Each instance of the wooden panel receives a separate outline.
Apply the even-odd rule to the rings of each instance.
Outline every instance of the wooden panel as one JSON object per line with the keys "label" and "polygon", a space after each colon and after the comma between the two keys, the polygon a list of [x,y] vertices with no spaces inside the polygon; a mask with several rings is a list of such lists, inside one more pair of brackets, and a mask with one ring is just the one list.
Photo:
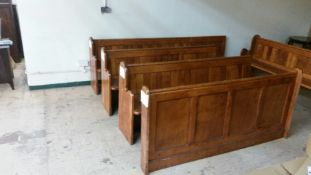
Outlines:
{"label": "wooden panel", "polygon": [[[127,39],[91,39],[92,43],[92,49],[90,54],[95,57],[98,61],[97,67],[92,67],[91,69],[102,71],[101,70],[100,60],[102,59],[101,54],[101,50],[103,47],[105,51],[112,50],[118,50],[122,49],[123,50],[136,49],[159,48],[167,48],[199,46],[213,46],[217,48],[216,53],[212,55],[209,53],[200,53],[195,56],[197,58],[221,56],[224,56],[226,43],[226,36],[205,36],[203,37],[192,37],[170,38],[149,38]],[[146,63],[150,59],[148,56],[144,57]],[[97,81],[101,81],[100,77],[98,77]],[[96,74],[92,76],[92,77],[96,77]],[[155,61],[157,59],[151,58]],[[96,89],[93,90],[97,93]],[[158,61],[161,61],[160,57]],[[118,66],[120,64],[115,64]],[[113,69],[116,70],[118,69]],[[90,72],[93,73],[95,72]]]}
{"label": "wooden panel", "polygon": [[[102,98],[101,98],[103,106],[108,115],[112,115],[113,111],[112,110],[112,101],[111,84],[112,84],[111,81],[112,81],[111,76],[107,71],[102,71],[102,76],[101,74],[102,79],[101,84],[102,89],[101,94],[102,92]],[[94,80],[91,82],[95,82],[99,83],[98,82]]]}
{"label": "wooden panel", "polygon": [[24,57],[24,53],[23,44],[22,40],[20,27],[19,16],[18,12],[17,5],[12,4],[14,5],[12,5],[13,12],[13,16],[16,29],[15,33],[16,39],[15,45],[16,44],[14,47],[14,43],[13,46],[14,48],[15,46],[17,51],[18,49],[18,58],[23,59]]}
{"label": "wooden panel", "polygon": [[286,105],[286,100],[288,97],[289,88],[289,84],[282,84],[280,85],[270,86],[265,88],[263,93],[262,106],[261,110],[260,111],[259,123],[259,127],[266,127],[277,126],[277,125],[281,126],[282,122],[283,122],[284,112]]}
{"label": "wooden panel", "polygon": [[218,66],[220,67],[213,67],[209,69],[209,81],[221,81],[226,79],[226,67],[222,66]]}
{"label": "wooden panel", "polygon": [[301,56],[302,57],[298,57],[297,68],[301,69],[304,73],[304,74],[311,75],[311,58],[309,58]]}
{"label": "wooden panel", "polygon": [[[230,129],[229,131],[230,135],[240,135],[249,133],[254,131],[257,127],[257,117],[259,108],[259,102],[261,93],[260,89],[254,88],[256,89],[247,89],[236,91],[233,95],[233,103],[232,101],[233,106]],[[251,100],[248,99],[253,99]]]}
{"label": "wooden panel", "polygon": [[157,133],[161,132],[162,134],[156,135],[155,141],[157,150],[168,149],[175,147],[184,146],[187,142],[187,135],[189,131],[190,109],[190,99],[184,99],[178,100],[179,99],[165,102],[159,102],[157,105],[156,132]]}
{"label": "wooden panel", "polygon": [[13,80],[14,76],[12,68],[10,61],[10,55],[9,48],[1,48],[0,51],[0,83],[6,83],[10,84],[11,88],[14,89],[14,84]]}
{"label": "wooden panel", "polygon": [[218,47],[218,51],[217,55],[219,56],[223,56],[224,54],[226,42],[226,37],[224,36],[203,36],[201,37],[191,37],[169,38],[147,38],[125,39],[96,39],[94,40],[95,48],[94,56],[99,59],[100,59],[100,52],[99,50],[103,47],[107,48],[105,49],[107,50],[126,49],[133,49],[150,48],[181,47],[198,46],[209,45],[214,45]]}
{"label": "wooden panel", "polygon": [[125,62],[127,64],[135,64],[153,62],[175,61],[182,60],[190,60],[202,58],[198,53],[207,54],[208,56],[207,58],[211,58],[216,57],[217,49],[215,46],[198,46],[197,47],[193,47],[171,48],[164,48],[148,49],[144,49],[136,50],[138,49],[124,50],[116,50],[106,51],[107,56],[110,63],[108,69],[114,77],[118,78],[119,70],[119,66],[121,62]]}
{"label": "wooden panel", "polygon": [[300,48],[285,44],[262,38],[257,34],[253,39],[251,49],[248,53],[244,48],[242,53],[252,55],[254,59],[263,60],[268,61],[269,65],[261,65],[261,68],[268,70],[272,72],[279,69],[278,67],[281,66],[285,68],[291,68],[289,69],[297,68],[303,70],[303,75],[302,86],[307,87],[305,88],[311,89],[311,51],[309,50]]}
{"label": "wooden panel", "polygon": [[232,65],[226,67],[226,80],[231,80],[236,79],[241,77],[243,75],[241,75],[243,70],[242,70],[240,66],[242,65],[233,65],[231,66]]}
{"label": "wooden panel", "polygon": [[203,96],[199,97],[198,102],[198,113],[196,118],[195,135],[195,142],[206,142],[211,141],[216,139],[220,139],[223,137],[225,113],[226,113],[227,93],[222,93],[220,94],[215,94]]}
{"label": "wooden panel", "polygon": [[119,109],[119,128],[129,143],[129,144],[133,144],[134,140],[134,116],[131,114],[133,114],[134,106],[134,98],[132,94],[124,90],[120,90],[119,93],[123,95],[119,96],[119,103],[122,103],[122,108]]}
{"label": "wooden panel", "polygon": [[272,59],[274,63],[284,66],[286,66],[287,59],[283,59],[286,58],[288,58],[289,54],[288,52],[283,50],[275,49],[275,53],[276,52],[273,59]]}
{"label": "wooden panel", "polygon": [[187,70],[177,70],[178,74],[178,81],[180,81],[176,84],[180,85],[187,84],[191,84],[192,80],[195,80],[196,78],[192,76],[193,77],[191,77],[193,70],[192,71],[185,69]]}
{"label": "wooden panel", "polygon": [[301,78],[301,71],[293,72],[288,71],[278,74],[242,79],[184,86],[179,86],[170,88],[150,90],[143,87],[143,91],[149,98],[148,106],[142,105],[142,131],[141,135],[142,143],[142,151],[141,164],[143,171],[147,174],[153,171],[213,155],[215,155],[280,138],[286,135],[290,126],[293,110],[297,96]]}
{"label": "wooden panel", "polygon": [[[191,70],[191,78],[190,80],[191,84],[196,84],[199,83],[205,82],[209,82],[209,68],[202,68],[204,69],[199,69]],[[190,84],[190,83],[185,82],[185,84]],[[183,80],[180,80],[180,82],[183,82]]]}
{"label": "wooden panel", "polygon": [[[222,81],[227,79],[227,74],[230,79],[236,78],[241,78],[242,74],[236,72],[242,72],[242,68],[246,67],[250,67],[251,58],[247,57],[232,57],[230,58],[206,59],[195,60],[191,62],[187,61],[182,61],[167,63],[156,63],[133,65],[127,65],[126,68],[128,70],[129,78],[129,86],[126,88],[134,94],[136,94],[140,92],[142,85],[149,87],[151,89],[156,89],[172,87],[173,84],[179,85],[185,85],[218,81]],[[138,79],[136,75],[141,75],[149,77],[151,76],[152,73],[152,81],[139,82],[143,79]],[[226,69],[229,65],[231,68]],[[233,66],[237,69],[232,69]],[[175,82],[171,83],[173,79]],[[145,80],[148,78],[142,78]]]}
{"label": "wooden panel", "polygon": [[91,76],[91,85],[95,94],[97,95],[101,92],[100,91],[99,81],[98,81],[101,76],[99,76],[99,73],[96,68],[98,63],[98,61],[94,58],[96,57],[92,57],[90,58]]}
{"label": "wooden panel", "polygon": [[[236,57],[224,58],[204,59],[189,61],[185,61],[150,63],[130,65],[121,64],[122,70],[126,70],[126,79],[127,85],[119,83],[120,89],[124,89],[134,95],[135,104],[139,104],[140,94],[142,87],[145,86],[152,90],[157,89],[170,88],[178,86],[183,86],[192,84],[207,83],[216,80],[221,81],[226,80],[227,75],[230,75],[230,80],[233,79],[243,78],[244,74],[238,73],[236,72],[241,72],[246,67],[250,67],[251,61],[250,57],[246,56],[247,57]],[[124,115],[129,116],[139,115],[139,111],[134,114],[129,111],[125,112],[119,113],[119,119],[122,120]],[[119,109],[127,108],[130,105],[119,101]],[[209,120],[213,120],[214,122],[218,122],[218,120],[210,116]],[[201,102],[202,106],[206,103],[210,103],[209,101]],[[119,92],[120,100],[122,97],[123,93]],[[207,100],[213,100],[212,96],[206,99]],[[221,103],[215,99],[215,104]],[[212,114],[209,115],[219,115],[218,113]],[[201,116],[205,112],[201,111]],[[170,108],[174,109],[174,105]],[[232,67],[227,69],[227,66]],[[211,72],[212,69],[216,72]],[[212,79],[209,75],[212,74]],[[227,102],[221,101],[225,104]],[[166,112],[168,110],[162,110]],[[129,122],[128,125],[132,125]],[[125,135],[131,135],[130,133]],[[215,137],[212,134],[211,137]]]}
{"label": "wooden panel", "polygon": [[[199,59],[201,55],[195,53],[207,54],[214,58],[217,54],[217,48],[214,46],[199,46],[197,47],[168,48],[145,49],[137,50],[138,49],[124,50],[113,50],[104,52],[103,49],[101,54],[103,59],[102,60],[101,72],[106,72],[111,75],[111,83],[115,83],[114,85],[110,84],[111,90],[110,92],[106,89],[104,89],[108,86],[102,86],[101,91],[111,93],[109,94],[103,94],[102,99],[103,103],[106,99],[108,99],[106,95],[111,96],[112,90],[118,90],[119,68],[121,62],[125,64],[141,64],[153,62],[170,62],[168,61]],[[162,88],[170,86],[171,82],[171,72],[162,72],[156,76],[157,81],[156,83],[157,88]],[[151,83],[144,75],[133,75],[137,80],[136,82],[130,83],[130,87],[136,87],[137,91],[133,91],[134,94],[139,93],[140,89],[144,83],[144,79]],[[91,68],[92,85],[95,92],[98,92],[97,87],[96,75],[94,72],[95,70]],[[193,54],[191,57],[183,58],[183,56],[189,54],[189,53]],[[91,58],[92,65],[95,64],[99,64],[95,60]],[[102,82],[107,80],[102,78]],[[104,103],[104,106],[110,105]],[[89,51],[92,51],[91,47]],[[106,102],[111,103],[112,102]]]}
{"label": "wooden panel", "polygon": [[13,45],[10,49],[11,55],[15,62],[21,62],[23,58],[22,41],[20,35],[19,23],[16,8],[10,3],[3,3],[5,4],[0,4],[0,14],[2,29],[2,35],[1,33],[2,38],[8,38],[13,41]]}

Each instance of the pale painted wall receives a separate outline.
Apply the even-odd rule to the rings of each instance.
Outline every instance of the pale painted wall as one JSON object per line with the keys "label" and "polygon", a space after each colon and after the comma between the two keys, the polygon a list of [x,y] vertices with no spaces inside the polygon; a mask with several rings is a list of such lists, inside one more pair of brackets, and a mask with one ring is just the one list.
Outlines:
{"label": "pale painted wall", "polygon": [[24,45],[28,78],[28,82],[30,86],[89,80],[89,73],[83,73],[77,64],[78,60],[88,59],[88,38],[92,36],[100,38],[152,37],[192,36],[199,35],[228,35],[227,55],[238,55],[242,47],[249,47],[251,39],[254,34],[260,34],[265,37],[285,42],[289,35],[306,35],[309,31],[311,16],[311,0],[305,0],[192,0],[109,0],[114,13],[102,15],[100,12],[101,0],[16,0],[18,7]]}

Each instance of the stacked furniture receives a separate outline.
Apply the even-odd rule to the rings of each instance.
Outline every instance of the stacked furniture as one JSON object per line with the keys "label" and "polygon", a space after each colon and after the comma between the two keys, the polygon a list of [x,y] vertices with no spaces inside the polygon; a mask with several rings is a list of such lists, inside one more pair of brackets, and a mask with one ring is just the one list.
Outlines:
{"label": "stacked furniture", "polygon": [[168,48],[181,47],[198,46],[211,45],[216,46],[220,49],[217,50],[217,56],[224,56],[225,47],[226,43],[226,36],[208,36],[206,37],[190,37],[168,38],[151,38],[129,39],[95,39],[91,38],[89,44],[90,53],[91,75],[91,84],[93,89],[96,94],[100,94],[101,76],[101,58],[102,60],[101,53],[102,53],[101,49],[104,48],[105,51],[111,50],[130,49],[136,49],[159,48]]}
{"label": "stacked furniture", "polygon": [[[221,57],[224,52],[224,36],[222,39],[218,37],[205,38],[205,42],[198,38],[199,42],[183,38],[182,42],[175,39],[169,39],[162,43],[158,39],[128,40],[124,46],[122,40],[112,40],[117,48],[113,49],[104,41],[107,47],[97,48],[99,41],[91,40],[90,46],[92,63],[93,75],[100,72],[104,107],[108,113],[112,115],[111,101],[112,91],[119,91],[119,127],[129,144],[133,144],[135,140],[134,135],[135,119],[141,119],[141,166],[145,174],[164,168],[191,161],[262,143],[287,136],[291,125],[292,117],[299,91],[301,85],[310,89],[310,52],[305,50],[268,40],[255,36],[250,51],[243,49],[240,57]],[[101,70],[97,69],[100,62]],[[150,43],[150,40],[159,44]],[[94,79],[98,84],[98,79]],[[212,38],[212,41],[206,42]]]}
{"label": "stacked furniture", "polygon": [[10,46],[8,45],[1,45],[0,43],[0,83],[7,83],[12,87],[10,88],[14,89],[14,85],[13,80],[14,76],[13,71],[10,60]]}
{"label": "stacked furniture", "polygon": [[10,49],[11,55],[15,62],[21,62],[24,56],[21,36],[19,22],[16,5],[12,4],[11,0],[0,0],[0,15],[2,28],[2,32],[1,37],[4,38],[8,38],[13,41],[13,44]]}

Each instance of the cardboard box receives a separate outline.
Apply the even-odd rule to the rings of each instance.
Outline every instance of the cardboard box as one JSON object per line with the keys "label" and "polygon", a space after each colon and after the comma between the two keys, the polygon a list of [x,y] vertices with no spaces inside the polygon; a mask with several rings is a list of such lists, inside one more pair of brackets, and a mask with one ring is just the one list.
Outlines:
{"label": "cardboard box", "polygon": [[300,157],[290,161],[285,162],[281,164],[262,169],[253,171],[248,175],[311,175],[311,174],[308,174],[308,171],[311,170],[311,133],[310,135],[307,144],[306,151],[307,155],[303,157]]}

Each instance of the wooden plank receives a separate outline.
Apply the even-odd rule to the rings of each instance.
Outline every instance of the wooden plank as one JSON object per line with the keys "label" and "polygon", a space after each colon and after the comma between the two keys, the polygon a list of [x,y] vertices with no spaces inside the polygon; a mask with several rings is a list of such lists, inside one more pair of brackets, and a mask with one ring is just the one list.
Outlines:
{"label": "wooden plank", "polygon": [[[244,57],[236,57],[205,59],[201,59],[189,61],[187,60],[182,61],[166,62],[151,63],[128,65],[121,63],[121,69],[126,71],[126,75],[122,79],[120,75],[120,83],[124,81],[128,82],[127,84],[123,83],[118,85],[121,90],[119,92],[119,109],[123,112],[119,112],[119,120],[134,118],[135,113],[133,115],[134,105],[131,110],[127,109],[131,106],[127,101],[123,100],[123,95],[127,96],[126,92],[134,95],[133,100],[139,100],[132,103],[139,104],[141,87],[146,86],[153,90],[154,89],[160,89],[195,84],[226,80],[228,74],[233,76],[228,76],[228,80],[243,78],[244,75],[240,73],[246,67],[250,67],[252,61],[248,55]],[[126,138],[130,138],[127,136],[134,134],[129,132],[133,132],[133,130],[128,130],[122,134],[124,134]],[[121,126],[126,128],[133,123],[128,123]],[[200,104],[209,104],[209,102],[200,101]],[[211,116],[211,120],[216,120],[215,122],[220,122],[216,119]],[[219,132],[222,134],[223,128],[219,128]],[[222,101],[224,107],[226,105],[226,101]],[[154,111],[157,113],[161,113],[161,111]],[[221,114],[215,113],[218,117]],[[126,123],[128,121],[122,121],[122,123]],[[119,128],[123,131],[127,129]],[[129,143],[133,143],[132,139]],[[209,75],[213,76],[211,79]],[[232,67],[236,67],[233,70]],[[222,102],[216,102],[217,104]],[[226,67],[231,67],[230,69]]]}
{"label": "wooden plank", "polygon": [[142,131],[141,135],[142,143],[142,152],[141,163],[143,171],[147,174],[153,171],[210,156],[215,155],[280,138],[286,136],[291,122],[292,114],[300,84],[301,76],[301,72],[297,71],[289,71],[265,76],[214,82],[210,83],[180,86],[162,89],[157,89],[151,90],[143,87],[143,92],[147,94],[149,98],[148,106],[142,106]]}
{"label": "wooden plank", "polygon": [[[201,55],[197,55],[196,53],[202,53],[209,56],[214,58],[217,54],[217,48],[214,46],[198,46],[196,47],[191,47],[169,48],[136,49],[122,50],[115,50],[105,51],[102,47],[101,52],[102,57],[101,64],[101,72],[110,75],[110,85],[111,89],[105,89],[109,86],[105,85],[107,82],[106,76],[102,76],[102,84],[101,91],[106,93],[102,93],[102,100],[103,104],[108,114],[112,115],[112,112],[108,111],[107,110],[111,108],[112,101],[107,101],[108,98],[112,99],[112,91],[118,90],[119,68],[121,62],[124,62],[124,64],[141,64],[153,62],[161,62],[176,61],[179,59],[184,60],[185,58],[183,56],[193,52],[195,55],[186,59],[186,60],[197,59],[201,58]],[[137,79],[141,79],[135,83],[137,84],[131,84],[131,86],[142,87],[143,80],[148,79],[139,75],[135,75]],[[94,73],[92,73],[92,81],[93,89],[96,89],[99,82],[95,79],[99,77],[93,77]],[[162,76],[163,82],[158,81],[158,86],[162,87],[165,83],[171,81]],[[97,64],[97,63],[93,56],[92,63]],[[94,71],[92,68],[92,72]],[[166,77],[170,77],[169,75]]]}
{"label": "wooden plank", "polygon": [[[251,48],[249,52],[243,49],[243,54],[248,54],[252,55],[254,59],[260,60],[264,60],[270,63],[271,65],[262,66],[262,68],[267,70],[274,71],[273,67],[276,65],[286,68],[294,69],[297,68],[301,70],[303,75],[302,86],[311,89],[311,50],[304,49],[289,45],[270,40],[262,38],[257,34],[253,39]],[[272,52],[268,52],[268,48],[272,49]]]}

